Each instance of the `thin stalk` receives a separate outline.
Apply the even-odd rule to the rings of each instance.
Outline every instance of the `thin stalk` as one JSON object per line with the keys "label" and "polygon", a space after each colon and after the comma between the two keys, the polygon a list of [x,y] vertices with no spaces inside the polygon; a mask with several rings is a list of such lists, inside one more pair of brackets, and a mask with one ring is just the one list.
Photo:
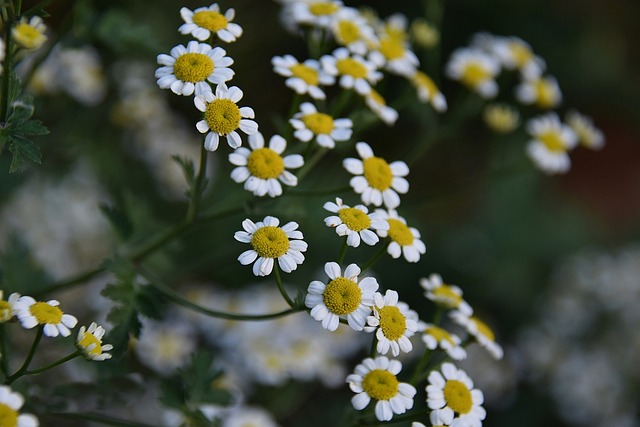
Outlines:
{"label": "thin stalk", "polygon": [[33,375],[38,374],[50,369],[54,368],[67,362],[81,355],[82,354],[81,350],[78,350],[72,353],[61,359],[51,364],[41,368],[30,370],[25,371],[23,375]]}
{"label": "thin stalk", "polygon": [[6,379],[5,384],[9,385],[19,378],[24,375],[28,368],[35,354],[36,350],[43,335],[44,326],[39,326],[35,337],[31,347],[27,356],[22,366],[13,374]]}
{"label": "thin stalk", "polygon": [[348,245],[347,244],[347,239],[345,236],[345,239],[341,248],[337,263],[340,265],[341,265],[345,257]]}
{"label": "thin stalk", "polygon": [[207,165],[208,153],[204,147],[204,140],[200,150],[200,160],[199,169],[194,186],[191,190],[192,191],[188,210],[186,216],[185,220],[189,225],[195,221],[201,199],[202,194],[206,185],[205,177]]}
{"label": "thin stalk", "polygon": [[433,353],[430,349],[427,348],[418,362],[415,367],[412,375],[409,381],[409,383],[415,386],[424,376],[426,368],[427,367]]}
{"label": "thin stalk", "polygon": [[382,245],[380,249],[367,261],[362,265],[361,270],[361,274],[362,274],[376,263],[379,259],[386,251],[391,241],[389,239],[389,241]]}
{"label": "thin stalk", "polygon": [[6,125],[8,110],[8,106],[9,102],[8,98],[9,94],[9,84],[13,66],[13,59],[14,49],[11,30],[14,24],[14,14],[11,8],[7,8],[8,16],[7,21],[2,23],[5,29],[4,35],[5,47],[5,56],[3,66],[4,71],[0,88],[0,127],[4,127]]}
{"label": "thin stalk", "polygon": [[7,353],[5,324],[0,324],[0,369],[2,372],[5,379],[9,376],[8,369],[8,362],[9,356]]}
{"label": "thin stalk", "polygon": [[51,415],[62,418],[78,420],[91,421],[99,424],[120,427],[155,427],[155,425],[146,424],[130,421],[115,418],[103,415],[91,413],[52,413]]}
{"label": "thin stalk", "polygon": [[[324,147],[319,148],[308,161],[305,160],[304,166],[299,170],[297,174],[298,182],[302,181],[302,180],[322,158],[328,151],[328,149]],[[311,144],[311,140],[309,143]]]}
{"label": "thin stalk", "polygon": [[281,294],[289,306],[293,308],[297,308],[295,303],[290,297],[284,288],[282,280],[280,273],[280,269],[278,263],[276,262],[278,261],[274,262],[274,272],[277,285],[278,288]]}

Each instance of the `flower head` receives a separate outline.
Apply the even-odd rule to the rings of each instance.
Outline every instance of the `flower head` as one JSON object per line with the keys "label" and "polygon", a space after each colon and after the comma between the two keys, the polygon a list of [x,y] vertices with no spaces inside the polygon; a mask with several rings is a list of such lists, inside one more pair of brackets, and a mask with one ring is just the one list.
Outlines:
{"label": "flower head", "polygon": [[310,0],[308,1],[296,1],[291,6],[290,15],[290,19],[298,24],[308,25],[323,28],[328,28],[331,24],[336,14],[340,11],[343,6],[342,1],[336,0]]}
{"label": "flower head", "polygon": [[422,340],[428,349],[432,350],[439,348],[447,352],[450,357],[455,360],[461,360],[466,358],[467,354],[465,349],[461,345],[461,339],[455,334],[449,332],[443,328],[433,324],[425,323],[419,325],[419,329],[422,333]]}
{"label": "flower head", "polygon": [[379,354],[387,354],[390,349],[394,357],[398,356],[401,350],[406,353],[410,352],[413,347],[409,339],[417,331],[418,325],[418,316],[416,312],[410,309],[406,303],[398,301],[398,292],[391,290],[387,290],[384,296],[377,291],[374,296],[373,314],[367,318],[367,325],[364,331],[369,332],[376,331],[376,337],[378,341],[376,349]]}
{"label": "flower head", "polygon": [[280,268],[285,272],[289,273],[296,269],[298,265],[304,263],[304,255],[301,253],[306,251],[308,246],[303,240],[303,233],[297,230],[298,224],[294,222],[290,222],[279,228],[279,219],[268,215],[263,221],[255,223],[248,219],[244,220],[242,224],[244,231],[235,232],[234,238],[243,243],[250,243],[253,248],[242,253],[238,259],[243,266],[254,262],[253,273],[257,276],[265,276],[271,274],[276,258]]}
{"label": "flower head", "polygon": [[170,54],[158,54],[157,61],[160,66],[155,73],[159,87],[163,89],[170,88],[175,94],[188,96],[193,95],[203,95],[212,91],[211,87],[208,82],[216,84],[224,83],[233,77],[234,71],[228,67],[233,64],[233,59],[227,56],[225,50],[219,47],[213,47],[208,44],[191,41],[185,46],[179,45],[171,49]]}
{"label": "flower head", "polygon": [[349,384],[350,389],[357,394],[352,399],[352,404],[356,410],[361,410],[368,406],[372,399],[376,401],[375,412],[376,418],[380,421],[388,421],[392,419],[394,414],[402,414],[413,407],[413,398],[417,391],[411,384],[398,382],[397,375],[401,372],[402,364],[397,360],[390,360],[386,357],[382,357],[364,359],[362,363],[356,366],[354,373],[349,375],[346,380]]}
{"label": "flower head", "polygon": [[570,167],[570,159],[567,152],[578,144],[578,136],[570,127],[562,123],[557,114],[552,112],[540,117],[529,120],[526,125],[527,132],[533,137],[529,142],[527,146],[527,153],[537,166],[545,172],[550,174],[557,173],[562,173],[568,171]]}
{"label": "flower head", "polygon": [[18,412],[24,403],[24,399],[21,394],[15,392],[8,386],[4,385],[0,385],[0,420],[2,426],[21,427],[39,427],[39,420],[33,414],[21,414]]}
{"label": "flower head", "polygon": [[378,68],[384,68],[391,73],[408,77],[415,74],[419,65],[419,61],[414,52],[410,50],[408,43],[396,37],[390,36],[385,36],[380,38],[376,48],[370,53],[369,58]]}
{"label": "flower head", "polygon": [[602,148],[605,144],[605,140],[603,132],[594,126],[592,119],[574,110],[568,112],[565,119],[567,124],[569,125],[578,136],[581,145],[590,149],[597,150]]}
{"label": "flower head", "polygon": [[493,42],[491,47],[492,52],[498,57],[505,68],[511,70],[518,69],[525,78],[534,78],[539,76],[545,70],[545,63],[541,58],[535,55],[530,45],[525,41],[517,37],[511,36],[509,37],[493,37]]}
{"label": "flower head", "polygon": [[542,109],[549,109],[557,107],[560,103],[562,99],[562,94],[556,79],[553,77],[550,76],[546,77],[537,77],[523,80],[516,88],[516,98],[522,103],[528,105],[533,104]]}
{"label": "flower head", "polygon": [[341,47],[333,51],[332,55],[324,55],[320,59],[323,69],[329,74],[339,79],[340,86],[346,89],[354,89],[358,94],[365,95],[370,92],[372,86],[383,77],[381,72],[377,71],[377,65],[359,55],[351,54],[347,48]]}
{"label": "flower head", "polygon": [[490,103],[483,110],[482,116],[484,121],[491,130],[497,133],[508,133],[516,129],[520,123],[520,116],[518,110],[506,104]]}
{"label": "flower head", "polygon": [[46,27],[41,17],[37,16],[32,16],[29,20],[24,16],[12,29],[12,36],[15,42],[21,47],[27,49],[36,49],[42,46],[47,40],[47,36],[45,35]]}
{"label": "flower head", "polygon": [[390,241],[387,251],[392,258],[396,259],[403,255],[406,261],[413,263],[418,262],[421,255],[426,252],[426,247],[424,243],[421,239],[421,234],[416,228],[408,226],[405,219],[397,214],[396,210],[390,209],[386,211],[382,209],[377,209],[376,212],[383,216],[389,224],[389,231],[377,231],[381,237],[389,237]]}
{"label": "flower head", "polygon": [[0,323],[4,323],[10,320],[14,315],[14,305],[16,301],[20,298],[20,294],[16,293],[12,293],[7,300],[3,300],[3,292],[4,291],[0,290]]}
{"label": "flower head", "polygon": [[417,91],[419,100],[423,102],[429,102],[436,111],[443,112],[447,110],[447,103],[445,98],[438,88],[435,83],[428,75],[423,72],[418,70],[410,79]]}
{"label": "flower head", "polygon": [[180,10],[180,14],[185,23],[180,26],[178,30],[182,34],[190,34],[195,38],[201,41],[207,40],[214,34],[221,40],[228,43],[233,42],[242,35],[243,31],[238,24],[231,22],[235,16],[235,11],[232,7],[223,14],[221,13],[219,5],[215,3],[208,7],[201,7],[192,11],[184,6]]}
{"label": "flower head", "polygon": [[113,346],[109,344],[103,344],[102,339],[105,333],[105,329],[93,322],[87,327],[83,326],[80,328],[77,336],[76,345],[83,353],[87,359],[97,361],[102,361],[112,358],[111,354],[105,352],[112,350]]}
{"label": "flower head", "polygon": [[359,10],[351,7],[342,7],[335,15],[330,28],[337,43],[355,54],[363,56],[368,52],[370,46],[377,43],[377,38],[373,28]]}
{"label": "flower head", "polygon": [[351,207],[342,203],[342,199],[336,197],[336,202],[326,202],[323,207],[330,212],[338,214],[325,218],[325,223],[328,227],[335,228],[337,234],[341,236],[347,236],[347,245],[354,247],[358,247],[361,240],[368,245],[372,246],[379,241],[379,237],[374,231],[389,229],[389,223],[377,213],[368,214],[368,209],[363,205],[358,205]]}
{"label": "flower head", "polygon": [[311,140],[315,137],[316,142],[322,147],[331,148],[335,148],[335,141],[346,141],[351,137],[353,124],[351,120],[346,118],[335,119],[328,114],[319,112],[313,104],[306,102],[300,105],[300,112],[296,113],[290,121],[291,125],[295,128],[294,136],[303,142],[307,142]]}
{"label": "flower head", "polygon": [[468,48],[461,48],[454,51],[446,67],[446,73],[449,78],[459,81],[471,90],[476,92],[485,99],[494,98],[498,92],[498,87],[495,78],[500,71],[500,64],[495,58],[478,49]]}
{"label": "flower head", "polygon": [[255,116],[252,107],[238,107],[237,103],[243,96],[242,90],[235,86],[229,88],[221,82],[216,88],[215,94],[209,92],[195,97],[194,102],[196,108],[204,113],[204,119],[196,123],[196,128],[202,133],[207,133],[204,143],[205,149],[209,151],[214,151],[218,148],[220,136],[225,136],[229,145],[234,149],[239,147],[243,143],[237,130],[239,129],[247,135],[255,134],[258,130],[258,124],[252,120]]}
{"label": "flower head", "polygon": [[77,323],[77,319],[73,316],[65,313],[58,308],[59,303],[56,299],[45,302],[38,302],[29,296],[22,296],[13,304],[14,312],[23,327],[29,329],[39,325],[43,325],[43,331],[46,336],[55,337],[59,335],[65,337],[70,335],[70,329],[74,327]]}
{"label": "flower head", "polygon": [[348,323],[351,328],[357,331],[363,330],[367,316],[371,314],[371,307],[374,302],[373,297],[378,288],[378,284],[375,278],[368,277],[358,280],[358,276],[362,270],[355,264],[348,265],[343,274],[338,263],[328,261],[325,265],[325,271],[330,280],[327,284],[321,281],[312,281],[309,285],[305,299],[305,306],[311,309],[310,315],[316,320],[322,322],[323,328],[334,332],[338,327],[340,318],[346,317]]}
{"label": "flower head", "polygon": [[386,104],[384,97],[374,89],[370,89],[372,90],[367,94],[365,98],[365,102],[370,109],[384,122],[388,125],[393,125],[397,121],[398,117],[398,111],[391,107]]}
{"label": "flower head", "polygon": [[473,336],[480,346],[484,348],[496,359],[501,359],[503,356],[503,349],[496,341],[495,333],[493,331],[488,325],[476,316],[469,316],[457,310],[449,312],[450,318],[459,325],[465,328],[468,333]]}
{"label": "flower head", "polygon": [[231,173],[231,178],[238,183],[244,182],[244,188],[257,196],[269,195],[271,197],[276,197],[282,195],[282,188],[281,183],[290,186],[297,186],[297,177],[287,170],[301,167],[304,163],[303,157],[297,153],[283,157],[282,154],[286,148],[286,141],[279,135],[272,136],[266,148],[263,135],[259,132],[248,136],[250,148],[240,147],[229,154],[229,161],[237,166]]}
{"label": "flower head", "polygon": [[473,313],[473,309],[471,307],[463,298],[463,291],[458,286],[444,283],[440,275],[434,273],[429,276],[429,278],[421,278],[419,282],[421,287],[425,290],[425,297],[446,309],[454,309],[469,316]]}
{"label": "flower head", "polygon": [[322,85],[326,86],[331,85],[335,82],[335,78],[322,70],[318,61],[313,59],[308,59],[301,63],[291,55],[287,55],[281,56],[274,56],[271,61],[275,72],[280,75],[287,77],[284,84],[299,94],[304,94],[308,93],[312,98],[321,100],[326,98],[326,95],[320,87]]}

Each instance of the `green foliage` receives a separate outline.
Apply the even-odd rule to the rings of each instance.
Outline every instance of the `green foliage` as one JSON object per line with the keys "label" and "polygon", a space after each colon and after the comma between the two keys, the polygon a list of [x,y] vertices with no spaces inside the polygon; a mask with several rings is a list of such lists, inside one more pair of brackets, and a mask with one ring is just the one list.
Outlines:
{"label": "green foliage", "polygon": [[17,291],[24,294],[35,292],[41,289],[41,285],[49,281],[47,275],[37,263],[33,259],[27,245],[14,234],[9,234],[4,250],[0,251],[0,287],[5,293],[5,298],[11,293]]}
{"label": "green foliage", "polygon": [[124,241],[128,240],[133,235],[134,227],[131,221],[125,212],[117,208],[103,203],[100,207],[101,211],[109,221],[112,226],[120,238]]}

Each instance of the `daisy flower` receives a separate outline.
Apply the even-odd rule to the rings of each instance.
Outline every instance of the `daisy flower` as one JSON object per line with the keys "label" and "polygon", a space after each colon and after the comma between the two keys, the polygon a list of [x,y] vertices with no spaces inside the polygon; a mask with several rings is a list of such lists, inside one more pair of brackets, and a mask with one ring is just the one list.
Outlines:
{"label": "daisy flower", "polygon": [[371,52],[368,57],[378,68],[384,68],[391,73],[407,77],[415,74],[419,65],[419,61],[414,52],[410,50],[407,43],[395,37],[388,36],[380,38],[376,49]]}
{"label": "daisy flower", "polygon": [[457,310],[449,312],[449,315],[453,321],[464,328],[469,334],[473,336],[480,346],[486,349],[494,358],[500,360],[503,356],[503,349],[495,340],[495,334],[491,328],[484,322],[475,316],[469,316]]}
{"label": "daisy flower", "polygon": [[373,89],[367,94],[365,98],[365,102],[370,109],[384,122],[388,125],[393,125],[397,121],[398,117],[398,111],[393,108],[388,106],[385,100],[380,93]]}
{"label": "daisy flower", "polygon": [[493,53],[499,58],[503,66],[507,69],[512,70],[516,69],[520,71],[524,77],[530,79],[540,76],[546,67],[543,59],[535,55],[531,47],[526,41],[514,36],[508,37],[495,37],[492,48]]}
{"label": "daisy flower", "polygon": [[368,245],[373,246],[379,241],[379,237],[374,231],[389,229],[389,223],[377,213],[368,214],[368,209],[363,205],[357,205],[353,207],[343,204],[341,198],[336,198],[336,202],[326,202],[323,207],[327,210],[335,214],[324,219],[325,223],[328,227],[335,228],[336,232],[339,236],[347,236],[347,245],[354,247],[359,247],[361,240]]}
{"label": "daisy flower", "polygon": [[315,106],[308,102],[300,104],[300,112],[296,113],[289,121],[291,125],[295,128],[294,135],[299,141],[308,142],[315,137],[316,142],[322,147],[331,148],[335,148],[335,141],[346,141],[351,137],[353,124],[351,120],[347,118],[336,119],[325,113],[318,112]]}
{"label": "daisy flower", "polygon": [[553,77],[549,76],[547,77],[540,77],[524,80],[516,87],[515,92],[516,98],[522,103],[526,105],[534,104],[541,109],[551,109],[557,107],[560,103],[562,99],[562,94],[556,79]]}
{"label": "daisy flower", "polygon": [[472,314],[473,310],[469,304],[463,299],[463,292],[461,288],[455,285],[447,284],[444,283],[440,275],[434,273],[429,276],[429,278],[421,278],[419,281],[420,286],[425,290],[425,297],[446,309],[455,309],[468,316]]}
{"label": "daisy flower", "polygon": [[0,385],[0,418],[3,426],[28,427],[39,427],[39,420],[33,414],[21,414],[17,411],[24,405],[24,399],[22,395],[14,391],[8,386],[4,385]]}
{"label": "daisy flower", "polygon": [[437,413],[445,425],[460,427],[479,427],[486,416],[486,410],[481,406],[484,400],[483,393],[479,390],[473,388],[473,382],[465,372],[457,368],[451,363],[443,363],[440,371],[432,371],[428,378],[429,384],[426,388],[427,394],[427,403],[430,409]]}
{"label": "daisy flower", "polygon": [[[430,421],[430,426],[435,427],[443,427],[446,425],[439,412],[437,411],[431,411],[429,415]],[[411,427],[428,427],[423,424],[424,423],[417,422],[412,422]]]}
{"label": "daisy flower", "polygon": [[337,13],[343,6],[342,1],[334,0],[309,0],[307,1],[297,1],[292,4],[289,11],[289,19],[299,24],[311,25],[316,27],[327,28],[331,25],[333,19]]}
{"label": "daisy flower", "polygon": [[294,154],[282,157],[282,153],[286,150],[286,140],[279,135],[272,136],[267,147],[263,136],[259,131],[248,138],[250,148],[240,147],[229,154],[229,160],[232,164],[237,166],[231,173],[231,178],[238,183],[244,182],[244,188],[257,196],[269,195],[271,197],[276,197],[282,195],[282,188],[281,183],[290,186],[297,186],[297,177],[287,170],[301,167],[304,163],[303,157],[298,154]]}
{"label": "daisy flower", "polygon": [[334,50],[331,55],[323,55],[320,59],[323,69],[329,74],[338,78],[340,86],[346,89],[354,89],[358,94],[365,95],[370,92],[372,86],[383,77],[381,72],[378,71],[375,64],[359,55],[352,55],[347,48],[341,47]]}
{"label": "daisy flower", "polygon": [[413,398],[417,391],[411,384],[398,382],[397,375],[402,371],[402,363],[397,360],[390,360],[386,357],[382,356],[374,358],[367,358],[355,368],[354,373],[347,376],[346,380],[351,390],[357,394],[352,399],[352,404],[356,410],[361,410],[368,406],[372,399],[376,400],[375,409],[376,418],[380,421],[388,421],[392,419],[394,414],[402,414],[413,407]]}
{"label": "daisy flower", "polygon": [[13,304],[14,313],[24,328],[29,329],[39,325],[44,325],[43,331],[46,336],[53,337],[60,335],[65,337],[70,335],[70,329],[74,327],[77,323],[77,319],[73,316],[62,312],[58,307],[60,301],[52,300],[45,302],[36,302],[31,296],[21,296]]}
{"label": "daisy flower", "polygon": [[47,36],[44,34],[47,28],[40,16],[33,16],[29,19],[26,17],[22,17],[18,23],[11,29],[13,40],[21,47],[25,49],[37,49],[43,45],[47,40]]}
{"label": "daisy flower", "polygon": [[252,249],[245,251],[238,257],[238,261],[243,265],[253,264],[253,273],[257,276],[266,276],[272,272],[275,258],[277,259],[279,267],[285,272],[289,273],[297,268],[297,264],[302,264],[305,258],[302,252],[306,252],[308,245],[303,240],[303,233],[297,230],[298,226],[297,222],[290,222],[279,228],[279,219],[271,216],[266,216],[263,221],[255,223],[248,219],[244,220],[242,224],[244,231],[235,232],[234,238],[239,242],[251,244]]}
{"label": "daisy flower", "polygon": [[351,178],[350,184],[356,193],[360,194],[364,204],[369,205],[380,206],[384,203],[387,208],[396,208],[401,203],[398,193],[403,194],[408,193],[409,183],[404,177],[408,175],[409,171],[407,164],[401,161],[396,161],[389,164],[384,159],[375,156],[370,146],[364,142],[357,142],[356,149],[361,159],[351,158],[344,159],[343,165],[347,171],[356,176]]}
{"label": "daisy flower", "polygon": [[447,352],[450,357],[455,360],[462,360],[466,358],[467,354],[465,349],[460,345],[461,341],[460,337],[436,325],[428,323],[423,323],[418,325],[422,335],[422,340],[428,349],[433,350],[439,348]]}
{"label": "daisy flower", "polygon": [[105,329],[93,322],[88,327],[82,326],[79,331],[77,336],[76,345],[83,353],[87,359],[97,361],[102,361],[112,358],[111,354],[105,352],[113,349],[113,346],[109,344],[103,344],[102,339],[105,333]]}
{"label": "daisy flower", "polygon": [[387,290],[384,296],[377,291],[374,296],[373,315],[367,317],[367,326],[363,329],[367,332],[371,332],[376,331],[377,344],[376,351],[381,354],[387,354],[390,349],[394,357],[398,356],[401,350],[406,353],[410,352],[413,347],[409,339],[417,331],[418,325],[418,316],[416,312],[410,309],[406,303],[398,301],[398,292],[391,290]]}
{"label": "daisy flower", "polygon": [[428,75],[421,71],[417,71],[414,75],[409,78],[411,82],[417,90],[419,100],[426,103],[427,101],[437,112],[443,112],[447,110],[447,101],[434,82]]}
{"label": "daisy flower", "polygon": [[566,116],[566,122],[578,136],[579,142],[582,146],[592,149],[597,150],[601,149],[605,145],[605,140],[603,132],[594,126],[592,119],[575,111],[569,111]]}
{"label": "daisy flower", "polygon": [[408,24],[408,20],[406,16],[400,13],[396,13],[386,18],[377,28],[377,32],[380,38],[390,37],[391,38],[403,42],[407,42],[409,39]]}
{"label": "daisy flower", "polygon": [[233,64],[233,59],[226,56],[226,51],[219,47],[212,47],[208,44],[191,41],[186,46],[178,45],[171,49],[170,54],[158,54],[157,61],[160,66],[155,72],[158,86],[163,89],[170,88],[175,94],[189,96],[193,94],[200,95],[212,92],[211,87],[208,82],[220,84],[229,80],[234,76],[234,71],[228,67]]}
{"label": "daisy flower", "polygon": [[215,3],[208,7],[201,7],[192,11],[184,6],[180,10],[180,14],[185,23],[180,26],[178,30],[182,34],[190,34],[195,38],[201,41],[207,40],[214,34],[221,40],[228,43],[233,42],[242,35],[243,31],[241,27],[237,24],[232,22],[235,16],[235,11],[232,7],[222,14],[218,4]]}
{"label": "daisy flower", "polygon": [[406,261],[413,263],[418,262],[421,255],[426,252],[426,247],[420,238],[421,236],[419,231],[413,227],[408,226],[405,219],[397,214],[396,210],[390,209],[387,211],[378,208],[375,213],[380,213],[389,223],[389,231],[378,231],[379,237],[389,237],[390,241],[387,251],[392,258],[396,259],[403,255]]}
{"label": "daisy flower", "polygon": [[568,152],[578,144],[578,135],[568,126],[562,123],[557,114],[552,112],[540,117],[529,120],[526,125],[526,129],[533,139],[528,142],[527,149],[527,153],[536,165],[545,172],[550,174],[567,172],[570,167],[570,160]]}
{"label": "daisy flower", "polygon": [[370,25],[367,20],[357,9],[349,7],[342,7],[335,15],[331,23],[331,30],[337,44],[345,47],[355,54],[363,56],[368,52],[370,46],[377,44],[377,38],[373,29]]}
{"label": "daisy flower", "polygon": [[431,49],[437,46],[440,41],[440,32],[436,26],[423,18],[415,18],[412,22],[410,28],[411,37],[415,44],[426,49]]}
{"label": "daisy flower", "polygon": [[6,301],[3,298],[3,292],[4,291],[0,290],[0,323],[4,323],[10,320],[14,315],[14,305],[16,301],[20,298],[20,294],[16,293],[12,293]]}
{"label": "daisy flower", "polygon": [[503,134],[508,133],[516,129],[520,123],[520,115],[517,109],[506,104],[492,103],[486,105],[482,112],[482,116],[485,123],[492,131]]}
{"label": "daisy flower", "polygon": [[283,56],[274,56],[271,61],[275,72],[280,75],[286,77],[285,84],[299,94],[309,94],[312,98],[322,100],[326,98],[326,95],[319,85],[327,86],[334,84],[335,78],[322,70],[318,61],[313,59],[308,59],[301,63],[291,55],[288,54]]}
{"label": "daisy flower", "polygon": [[345,316],[350,327],[357,331],[363,330],[367,317],[371,312],[371,307],[374,302],[373,297],[378,288],[378,284],[375,278],[366,277],[359,281],[357,277],[362,270],[355,264],[348,265],[343,274],[338,264],[334,262],[327,262],[324,268],[326,273],[330,280],[327,284],[318,280],[310,282],[305,299],[305,306],[311,309],[310,314],[316,321],[321,321],[323,328],[333,332],[339,327],[339,320]]}
{"label": "daisy flower", "polygon": [[482,97],[486,99],[492,98],[496,96],[498,92],[498,87],[495,78],[500,71],[500,63],[493,57],[477,49],[469,48],[460,48],[454,51],[446,66],[445,74],[451,79],[459,81],[471,90],[476,92]]}
{"label": "daisy flower", "polygon": [[204,143],[205,149],[209,151],[214,151],[218,148],[220,137],[225,136],[230,147],[236,149],[243,143],[237,130],[239,129],[249,136],[258,132],[258,124],[252,120],[255,116],[252,107],[238,107],[237,103],[243,96],[242,90],[235,86],[229,88],[222,82],[216,88],[215,95],[211,92],[196,96],[194,102],[196,108],[204,113],[204,119],[196,123],[196,128],[202,133],[207,133]]}

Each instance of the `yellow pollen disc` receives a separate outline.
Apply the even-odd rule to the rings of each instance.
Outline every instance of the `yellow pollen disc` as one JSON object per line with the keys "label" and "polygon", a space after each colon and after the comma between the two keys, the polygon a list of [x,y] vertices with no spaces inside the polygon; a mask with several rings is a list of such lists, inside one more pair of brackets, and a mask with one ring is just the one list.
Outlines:
{"label": "yellow pollen disc", "polygon": [[44,302],[36,302],[30,307],[30,311],[32,315],[37,319],[38,324],[56,324],[60,323],[62,319],[63,313],[59,308],[52,306]]}
{"label": "yellow pollen disc", "polygon": [[437,300],[445,305],[450,308],[457,308],[462,301],[462,297],[457,293],[453,289],[453,288],[447,285],[443,285],[433,290],[433,292]]}
{"label": "yellow pollen disc", "polygon": [[205,119],[208,125],[211,130],[221,135],[226,135],[239,128],[241,116],[240,111],[236,104],[228,99],[223,98],[219,99],[216,99],[207,105],[205,113]]}
{"label": "yellow pollen disc", "polygon": [[384,32],[386,36],[399,42],[405,42],[408,38],[408,34],[404,29],[391,25],[387,23],[384,27]]}
{"label": "yellow pollen disc", "polygon": [[339,74],[344,75],[349,75],[355,78],[363,79],[367,77],[368,71],[365,65],[358,61],[352,58],[345,58],[337,60],[336,64]]}
{"label": "yellow pollen disc", "polygon": [[358,26],[354,22],[347,20],[342,20],[338,22],[336,38],[337,37],[343,44],[347,45],[356,41],[360,40],[360,30]]}
{"label": "yellow pollen disc", "polygon": [[280,175],[285,169],[283,158],[273,150],[269,148],[260,148],[251,152],[247,161],[247,167],[253,176],[263,179],[274,179],[280,176]]}
{"label": "yellow pollen disc", "polygon": [[405,54],[405,49],[403,45],[402,40],[399,40],[389,37],[380,41],[380,51],[388,60],[392,60],[402,58]]}
{"label": "yellow pollen disc", "polygon": [[316,16],[329,15],[333,14],[337,12],[339,8],[339,6],[333,3],[327,2],[317,2],[309,5],[309,12]]}
{"label": "yellow pollen disc", "polygon": [[408,246],[413,244],[414,238],[413,234],[407,225],[396,219],[391,218],[386,220],[390,227],[388,232],[388,236],[395,242],[402,246]]}
{"label": "yellow pollen disc", "polygon": [[331,312],[337,315],[346,315],[354,312],[359,307],[362,296],[362,292],[356,283],[344,277],[338,277],[328,283],[323,294],[323,302]]}
{"label": "yellow pollen disc", "polygon": [[34,49],[42,45],[46,41],[47,37],[37,29],[33,26],[27,23],[23,22],[16,25],[13,30],[13,34],[14,38],[19,45],[27,49]]}
{"label": "yellow pollen disc", "polygon": [[438,343],[444,340],[448,342],[452,345],[456,344],[453,339],[449,333],[444,329],[437,326],[429,326],[425,331],[425,333],[430,335],[434,337]]}
{"label": "yellow pollen disc", "polygon": [[484,81],[490,78],[490,72],[480,64],[476,63],[469,63],[464,70],[461,79],[463,83],[471,87],[476,87]]}
{"label": "yellow pollen disc", "polygon": [[333,131],[334,127],[334,122],[332,117],[324,113],[310,113],[312,114],[303,115],[301,119],[307,128],[317,135],[322,134],[329,134]]}
{"label": "yellow pollen disc", "polygon": [[431,78],[424,73],[419,70],[413,77],[413,81],[416,86],[424,88],[430,95],[436,94],[439,90]]}
{"label": "yellow pollen disc", "polygon": [[388,163],[384,159],[373,156],[363,160],[364,176],[371,187],[380,191],[388,190],[391,186],[393,177],[392,171]]}
{"label": "yellow pollen disc", "polygon": [[476,326],[479,333],[491,341],[495,341],[495,335],[491,328],[485,323],[473,315],[470,319],[474,322]]}
{"label": "yellow pollen disc", "polygon": [[0,426],[5,427],[18,427],[18,413],[13,409],[4,403],[0,403]]}
{"label": "yellow pollen disc", "polygon": [[351,230],[358,232],[367,229],[371,226],[371,220],[369,216],[361,210],[356,208],[351,207],[349,208],[344,208],[339,210],[338,215],[344,224]]}
{"label": "yellow pollen disc", "polygon": [[369,96],[373,101],[374,103],[380,106],[385,106],[386,102],[382,95],[373,89],[372,88],[370,94],[369,92]]}
{"label": "yellow pollen disc", "polygon": [[372,398],[378,400],[389,400],[397,395],[399,386],[399,383],[396,376],[386,370],[374,369],[366,374],[363,378],[362,385],[363,390]]}
{"label": "yellow pollen disc", "polygon": [[281,228],[274,226],[264,226],[256,231],[253,235],[251,240],[251,244],[260,257],[267,258],[278,258],[285,254],[289,250],[290,242],[285,232]]}
{"label": "yellow pollen disc", "polygon": [[214,33],[218,31],[227,27],[228,22],[226,18],[221,14],[217,12],[209,10],[205,10],[194,13],[192,20],[197,25]]}
{"label": "yellow pollen disc", "polygon": [[102,348],[100,340],[90,333],[85,332],[82,339],[78,343],[79,346],[86,350],[88,348],[92,345],[94,346],[87,354],[97,356],[102,354]]}
{"label": "yellow pollen disc", "polygon": [[214,64],[211,58],[205,54],[197,53],[185,53],[177,58],[174,64],[174,73],[177,79],[186,82],[195,83],[204,81],[214,72]]}
{"label": "yellow pollen disc", "polygon": [[532,60],[533,54],[531,50],[527,47],[519,43],[514,42],[510,44],[510,48],[516,64],[519,68],[523,66]]}
{"label": "yellow pollen disc", "polygon": [[319,82],[319,76],[317,70],[303,64],[296,64],[292,66],[291,65],[290,70],[294,76],[299,78],[309,85],[313,86],[317,86]]}
{"label": "yellow pollen disc", "polygon": [[0,323],[5,322],[11,318],[11,312],[12,312],[10,304],[6,301],[2,300],[0,300]]}
{"label": "yellow pollen disc", "polygon": [[561,137],[558,132],[552,130],[543,133],[537,137],[546,147],[549,151],[556,152],[562,152],[566,151],[564,143]]}
{"label": "yellow pollen disc", "polygon": [[465,384],[457,380],[448,380],[445,385],[443,390],[446,404],[449,407],[457,414],[466,414],[470,412],[472,408],[472,398],[471,393]]}
{"label": "yellow pollen disc", "polygon": [[406,329],[406,318],[396,306],[385,306],[379,310],[380,320],[380,327],[382,330],[385,337],[392,341],[396,341],[403,336]]}
{"label": "yellow pollen disc", "polygon": [[539,79],[535,84],[535,89],[537,97],[537,105],[541,108],[552,108],[557,102],[557,95],[553,85],[544,79]]}

